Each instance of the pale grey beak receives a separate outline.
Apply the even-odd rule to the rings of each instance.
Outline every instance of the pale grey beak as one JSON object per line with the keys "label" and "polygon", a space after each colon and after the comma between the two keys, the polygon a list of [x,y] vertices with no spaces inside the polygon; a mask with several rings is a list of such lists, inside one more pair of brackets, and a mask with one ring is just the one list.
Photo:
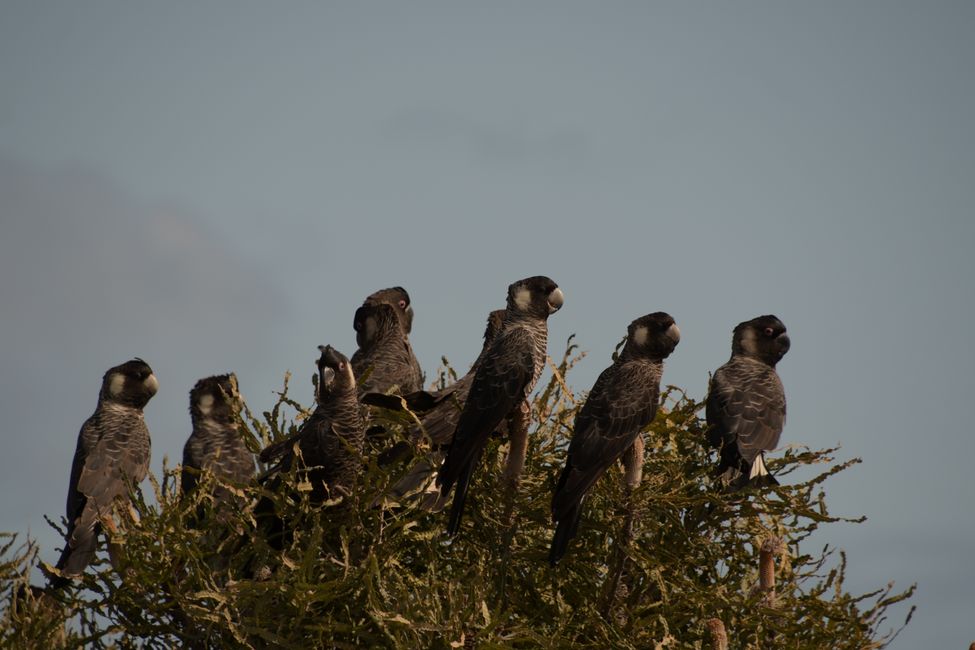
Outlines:
{"label": "pale grey beak", "polygon": [[668,329],[666,333],[668,337],[672,339],[674,342],[676,344],[680,342],[680,331],[675,322]]}
{"label": "pale grey beak", "polygon": [[324,367],[321,374],[322,381],[327,388],[330,384],[334,381],[335,373],[333,369],[329,367]]}
{"label": "pale grey beak", "polygon": [[553,313],[561,308],[564,302],[564,295],[561,289],[557,287],[549,294],[547,299],[550,313]]}

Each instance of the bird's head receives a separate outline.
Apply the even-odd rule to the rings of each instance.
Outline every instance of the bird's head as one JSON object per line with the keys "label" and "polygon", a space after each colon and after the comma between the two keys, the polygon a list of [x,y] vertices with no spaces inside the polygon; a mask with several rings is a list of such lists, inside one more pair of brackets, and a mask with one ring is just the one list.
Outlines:
{"label": "bird's head", "polygon": [[545,276],[534,276],[511,284],[508,289],[507,310],[521,314],[544,318],[557,311],[562,307],[564,300],[563,292],[553,280]]}
{"label": "bird's head", "polygon": [[785,325],[774,315],[763,315],[741,323],[734,329],[732,350],[733,354],[741,354],[759,359],[774,367],[781,360],[791,347],[791,341],[787,334]]}
{"label": "bird's head", "polygon": [[356,332],[357,345],[361,348],[366,348],[390,336],[402,336],[403,331],[401,322],[395,307],[386,303],[378,302],[363,305],[355,311],[353,326]]}
{"label": "bird's head", "polygon": [[135,358],[110,369],[105,373],[100,394],[100,399],[117,404],[139,408],[143,408],[158,390],[159,383],[150,366],[143,359]]}
{"label": "bird's head", "polygon": [[193,420],[206,418],[228,423],[234,421],[242,406],[236,376],[233,372],[200,379],[190,392],[190,412]]}
{"label": "bird's head", "polygon": [[348,358],[330,346],[320,346],[321,355],[317,363],[319,374],[319,401],[322,401],[332,394],[356,389],[355,378]]}
{"label": "bird's head", "polygon": [[680,331],[672,316],[664,312],[655,312],[636,319],[629,324],[626,346],[640,356],[655,359],[665,359],[673,352],[680,340]]}
{"label": "bird's head", "polygon": [[398,286],[377,291],[367,297],[363,303],[363,306],[370,304],[381,303],[388,304],[394,307],[404,332],[407,334],[411,333],[414,314],[409,294],[403,287]]}

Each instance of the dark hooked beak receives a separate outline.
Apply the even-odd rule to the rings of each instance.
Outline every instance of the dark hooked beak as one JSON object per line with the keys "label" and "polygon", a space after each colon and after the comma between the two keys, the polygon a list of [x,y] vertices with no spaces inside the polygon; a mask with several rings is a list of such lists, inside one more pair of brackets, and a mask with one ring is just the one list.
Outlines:
{"label": "dark hooked beak", "polygon": [[780,357],[785,355],[789,350],[791,346],[791,341],[789,337],[786,333],[781,333],[776,339],[776,343],[778,347]]}

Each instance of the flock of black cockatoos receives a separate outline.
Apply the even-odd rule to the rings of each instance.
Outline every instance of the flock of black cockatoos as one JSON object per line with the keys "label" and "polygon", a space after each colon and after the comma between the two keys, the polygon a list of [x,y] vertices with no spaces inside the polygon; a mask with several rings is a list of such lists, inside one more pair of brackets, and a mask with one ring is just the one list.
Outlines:
{"label": "flock of black cockatoos", "polygon": [[[367,405],[409,409],[419,416],[412,437],[429,441],[433,449],[390,488],[390,498],[420,493],[424,509],[439,511],[453,492],[446,533],[457,534],[472,478],[491,435],[527,433],[527,401],[546,363],[547,319],[563,306],[563,291],[547,276],[534,276],[509,285],[505,309],[490,312],[482,350],[467,375],[439,391],[423,391],[424,377],[409,341],[414,314],[407,291],[398,286],[369,295],[353,316],[358,348],[350,360],[331,346],[320,346],[316,409],[293,436],[266,446],[259,458],[269,468],[257,478],[267,487],[281,486],[283,473],[298,470],[312,486],[311,497],[319,502],[351,493],[378,426],[367,429]],[[553,566],[562,558],[579,527],[583,501],[595,482],[618,461],[642,464],[642,433],[654,418],[658,406],[664,362],[680,342],[680,332],[672,316],[657,311],[630,322],[624,346],[611,365],[602,371],[576,416],[567,456],[551,503],[555,529],[548,559]],[[105,372],[95,413],[81,427],[71,471],[66,514],[68,525],[65,546],[51,584],[58,587],[79,576],[94,556],[100,527],[111,524],[112,509],[146,476],[150,458],[150,437],[142,411],[159,387],[149,364],[136,358]],[[765,465],[764,453],[777,447],[787,414],[783,388],[775,368],[791,345],[782,321],[768,314],[741,323],[733,330],[731,359],[714,372],[706,402],[707,440],[720,454],[716,475],[728,490],[777,483]],[[237,430],[242,403],[234,374],[202,378],[190,392],[192,432],[185,445],[182,469],[182,490],[195,490],[202,470],[241,484],[256,478],[255,460]],[[217,503],[232,496],[218,491]]]}

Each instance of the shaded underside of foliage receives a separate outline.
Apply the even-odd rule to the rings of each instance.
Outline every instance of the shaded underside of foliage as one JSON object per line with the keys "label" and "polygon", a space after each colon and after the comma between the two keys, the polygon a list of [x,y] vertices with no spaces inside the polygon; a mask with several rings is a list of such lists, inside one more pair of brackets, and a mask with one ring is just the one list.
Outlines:
{"label": "shaded underside of foliage", "polygon": [[[377,468],[375,448],[367,451],[359,487],[353,497],[313,504],[301,473],[291,474],[278,492],[251,485],[226,485],[236,498],[218,506],[211,497],[216,479],[205,473],[198,490],[187,496],[179,493],[179,468],[165,468],[161,482],[151,476],[154,502],[136,491],[133,506],[116,511],[116,531],[111,534],[115,568],[102,557],[78,586],[52,595],[25,588],[38,549],[7,534],[0,538],[0,595],[4,604],[0,639],[6,646],[171,647],[475,647],[711,648],[710,619],[721,619],[732,648],[880,648],[898,632],[887,620],[888,608],[913,594],[887,588],[857,596],[844,590],[845,556],[828,548],[810,548],[809,536],[821,526],[844,520],[828,512],[821,483],[860,461],[834,462],[835,449],[790,448],[768,464],[783,484],[760,492],[726,493],[713,477],[714,452],[706,447],[700,403],[672,387],[647,432],[643,481],[635,491],[627,488],[618,469],[601,478],[585,502],[581,527],[564,560],[554,569],[546,561],[551,535],[550,502],[582,395],[574,395],[564,380],[578,358],[571,338],[564,356],[534,400],[527,461],[516,492],[501,480],[507,448],[504,439],[492,440],[475,475],[461,532],[452,540],[444,536],[445,515],[424,512],[413,498],[396,504],[383,499],[388,487],[420,460],[429,447],[412,442],[414,458],[389,467]],[[292,432],[309,411],[288,397],[288,378],[276,404],[259,418],[248,413],[240,428],[253,451]],[[291,533],[281,552],[268,545],[254,504],[269,499]],[[408,441],[413,414],[374,410],[370,417],[387,429],[387,442]],[[781,542],[769,556],[775,575],[775,588],[759,586],[759,550],[768,539]],[[814,478],[789,484],[791,474],[808,465],[822,467]]]}

